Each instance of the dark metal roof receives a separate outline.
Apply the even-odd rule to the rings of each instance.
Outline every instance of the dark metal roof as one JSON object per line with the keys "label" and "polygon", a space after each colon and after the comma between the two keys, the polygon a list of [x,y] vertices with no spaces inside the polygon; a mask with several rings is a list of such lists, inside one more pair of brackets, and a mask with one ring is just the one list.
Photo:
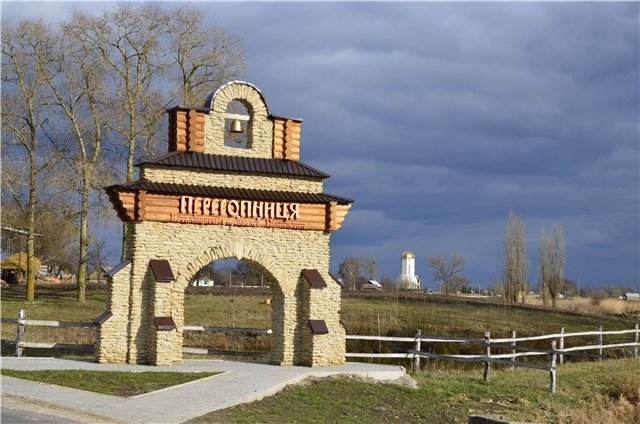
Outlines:
{"label": "dark metal roof", "polygon": [[144,190],[151,193],[174,194],[235,199],[247,199],[263,201],[272,201],[302,203],[324,203],[335,202],[342,205],[352,204],[354,200],[325,193],[288,192],[224,187],[200,186],[181,184],[175,184],[151,182],[144,180],[139,180],[133,182],[110,186],[105,188],[107,193],[115,191],[129,191]]}
{"label": "dark metal roof", "polygon": [[323,288],[328,286],[320,274],[316,269],[303,269],[302,274],[308,282],[312,288]]}
{"label": "dark metal roof", "polygon": [[262,158],[245,157],[225,155],[209,154],[194,152],[179,152],[175,151],[150,160],[139,163],[138,166],[145,165],[156,165],[170,167],[191,168],[224,171],[257,173],[266,174],[296,176],[318,178],[328,178],[329,175],[306,164],[296,161]]}
{"label": "dark metal roof", "polygon": [[106,278],[112,277],[117,273],[128,265],[132,263],[133,262],[129,259],[125,259],[119,264],[114,267],[106,273],[104,274]]}

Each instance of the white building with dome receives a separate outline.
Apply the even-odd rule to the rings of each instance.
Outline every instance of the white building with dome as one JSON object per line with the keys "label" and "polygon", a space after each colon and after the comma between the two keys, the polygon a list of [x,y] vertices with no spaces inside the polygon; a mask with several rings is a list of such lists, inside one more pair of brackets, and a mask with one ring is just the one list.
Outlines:
{"label": "white building with dome", "polygon": [[396,277],[395,282],[397,288],[405,290],[420,290],[420,282],[419,277],[415,273],[415,255],[409,251],[404,251],[401,257],[401,273]]}

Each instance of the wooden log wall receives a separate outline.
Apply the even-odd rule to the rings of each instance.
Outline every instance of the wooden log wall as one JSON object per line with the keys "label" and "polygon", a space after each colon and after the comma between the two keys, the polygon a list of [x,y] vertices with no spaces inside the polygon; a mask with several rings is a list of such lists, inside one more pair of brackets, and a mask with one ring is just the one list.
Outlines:
{"label": "wooden log wall", "polygon": [[[180,196],[151,193],[142,190],[134,192],[119,192],[110,197],[118,212],[118,216],[124,221],[141,220],[147,220],[163,222],[172,222],[172,216],[180,216]],[[286,220],[272,219],[269,221],[302,224],[306,230],[334,231],[339,229],[346,216],[351,205],[340,205],[334,202],[328,204],[320,203],[316,204],[300,203],[298,207],[298,219]],[[191,216],[211,219],[218,218],[223,220],[236,219],[235,215],[230,217],[226,212],[219,215],[195,214],[185,214],[181,216]],[[266,226],[267,219],[257,220],[257,226]],[[254,217],[238,217],[239,220],[255,220]]]}

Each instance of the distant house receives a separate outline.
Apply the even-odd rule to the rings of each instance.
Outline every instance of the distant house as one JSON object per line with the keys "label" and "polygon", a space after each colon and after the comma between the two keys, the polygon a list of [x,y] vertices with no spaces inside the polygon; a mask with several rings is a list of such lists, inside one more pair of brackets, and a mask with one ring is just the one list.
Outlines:
{"label": "distant house", "polygon": [[622,299],[627,300],[635,300],[640,301],[640,293],[636,293],[628,292],[622,296]]}
{"label": "distant house", "polygon": [[[3,280],[10,284],[26,284],[27,256],[27,252],[18,252],[2,261],[0,264],[2,280]],[[41,267],[41,262],[38,258],[34,258],[34,265],[38,271]]]}
{"label": "distant house", "polygon": [[379,291],[377,292],[383,291],[383,288],[381,284],[374,280],[369,280],[367,283],[363,284],[362,288],[361,286],[361,291]]}
{"label": "distant house", "polygon": [[111,266],[107,264],[107,265],[100,267],[100,269],[95,271],[89,275],[88,279],[87,279],[89,283],[99,283],[104,284],[107,282],[107,278],[105,274],[107,273],[110,268],[111,270]]}
{"label": "distant house", "polygon": [[215,284],[214,280],[210,279],[206,277],[202,277],[195,280],[191,283],[192,286],[199,287],[213,287]]}

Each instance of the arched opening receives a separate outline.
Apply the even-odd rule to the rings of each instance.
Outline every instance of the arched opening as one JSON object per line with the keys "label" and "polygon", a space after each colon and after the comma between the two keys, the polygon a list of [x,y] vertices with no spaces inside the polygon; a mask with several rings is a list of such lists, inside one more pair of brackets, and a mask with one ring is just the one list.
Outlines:
{"label": "arched opening", "polygon": [[184,311],[185,330],[183,336],[183,348],[186,355],[206,355],[222,358],[242,358],[260,360],[268,360],[273,346],[274,327],[281,328],[273,323],[283,318],[273,313],[272,302],[275,298],[282,298],[282,292],[275,277],[261,263],[245,258],[225,257],[211,262],[201,268],[194,274],[185,290]]}

